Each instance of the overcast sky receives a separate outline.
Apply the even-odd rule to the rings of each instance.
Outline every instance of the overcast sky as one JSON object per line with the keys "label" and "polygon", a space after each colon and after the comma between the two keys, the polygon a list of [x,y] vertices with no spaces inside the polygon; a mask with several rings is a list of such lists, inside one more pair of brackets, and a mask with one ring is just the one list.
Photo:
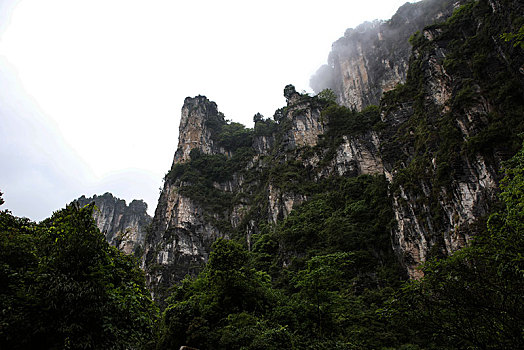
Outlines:
{"label": "overcast sky", "polygon": [[104,0],[0,0],[0,189],[6,202],[2,207],[9,209],[16,215],[41,220],[82,194],[89,196],[109,192],[129,202],[133,199],[144,199],[148,204],[150,213],[154,213],[163,177],[170,167],[177,144],[180,112],[185,97],[201,94],[216,102],[227,118],[252,127],[252,116],[258,112],[270,118],[276,109],[284,105],[283,89],[286,84],[294,84],[298,91],[311,91],[308,85],[310,76],[326,61],[332,43],[344,34],[345,30],[367,20],[388,19],[405,0],[315,0],[218,1]]}

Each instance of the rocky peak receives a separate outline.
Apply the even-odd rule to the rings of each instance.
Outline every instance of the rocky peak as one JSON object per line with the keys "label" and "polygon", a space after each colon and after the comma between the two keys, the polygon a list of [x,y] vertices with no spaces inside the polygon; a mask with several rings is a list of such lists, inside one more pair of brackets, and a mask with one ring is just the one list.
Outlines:
{"label": "rocky peak", "polygon": [[287,85],[284,90],[284,95],[287,101],[287,105],[285,108],[285,117],[289,123],[290,121],[289,130],[284,141],[287,149],[294,149],[306,146],[315,146],[318,142],[318,136],[324,133],[325,126],[321,117],[321,109],[310,96],[297,93],[293,85]]}
{"label": "rocky peak", "polygon": [[199,95],[193,98],[187,97],[182,108],[179,130],[179,137],[178,148],[174,157],[174,163],[184,162],[190,159],[190,150],[197,149],[205,154],[213,154],[219,151],[215,144],[216,131],[221,129],[219,128],[226,123],[223,114],[218,111],[216,103],[211,101],[204,96]]}
{"label": "rocky peak", "polygon": [[147,204],[141,200],[132,200],[128,207],[126,201],[113,196],[111,193],[106,193],[101,196],[95,195],[89,198],[82,196],[75,201],[81,206],[84,206],[94,202],[96,206],[93,216],[97,226],[104,235],[109,243],[127,254],[135,254],[140,255],[143,249],[146,233],[146,229],[152,219],[147,213]]}

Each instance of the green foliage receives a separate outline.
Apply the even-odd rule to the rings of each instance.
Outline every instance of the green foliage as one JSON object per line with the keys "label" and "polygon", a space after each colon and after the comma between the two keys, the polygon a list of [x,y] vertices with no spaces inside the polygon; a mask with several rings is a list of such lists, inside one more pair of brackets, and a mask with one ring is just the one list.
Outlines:
{"label": "green foliage", "polygon": [[92,206],[80,209],[70,205],[39,224],[15,217],[6,211],[0,213],[0,299],[2,318],[0,325],[0,343],[2,348],[16,349],[29,348],[51,348],[80,349],[89,348],[122,349],[145,345],[152,340],[156,309],[145,287],[144,277],[135,260],[109,246],[104,237],[96,227],[92,218]]}
{"label": "green foliage", "polygon": [[233,174],[242,170],[253,155],[253,149],[245,147],[243,148],[238,148],[232,157],[228,157],[222,154],[214,154],[212,155],[204,154],[197,149],[193,149],[190,153],[190,161],[183,163],[174,164],[171,170],[166,175],[165,180],[172,183],[179,182],[179,191],[183,194],[194,200],[208,210],[212,212],[222,212],[234,204],[233,198],[234,194],[230,192],[223,191],[215,186],[216,183],[222,183],[232,179]]}
{"label": "green foliage", "polygon": [[315,96],[324,103],[328,105],[332,105],[336,104],[336,99],[337,99],[336,95],[334,91],[330,89],[324,89]]}
{"label": "green foliage", "polygon": [[[400,284],[399,270],[389,243],[389,225],[392,214],[387,198],[387,183],[383,177],[362,176],[358,178],[331,178],[307,189],[314,196],[292,212],[282,224],[276,227],[269,225],[263,226],[260,233],[252,236],[253,247],[250,253],[234,241],[218,240],[213,246],[209,261],[202,273],[195,280],[187,279],[173,291],[163,318],[159,348],[176,347],[187,345],[199,348],[230,349],[254,349],[273,348],[306,349],[329,345],[336,348],[381,346],[392,337],[387,325],[378,318],[376,312],[392,293],[392,287]],[[277,172],[288,178],[283,170]],[[296,181],[305,175],[299,174]]]}
{"label": "green foliage", "polygon": [[320,137],[317,145],[313,151],[319,151],[323,152],[323,156],[322,163],[325,164],[329,163],[335,155],[337,149],[344,140],[342,136],[349,136],[360,135],[369,131],[376,127],[380,124],[380,111],[378,107],[373,105],[366,107],[363,111],[357,112],[346,107],[334,104],[328,104],[322,109],[321,116],[327,126],[327,131]]}
{"label": "green foliage", "polygon": [[308,171],[300,161],[286,161],[288,162],[274,164],[269,170],[269,178],[272,184],[279,187],[282,190],[286,192],[303,193],[309,193],[312,184],[309,178],[310,177]]}
{"label": "green foliage", "polygon": [[268,272],[273,278],[273,285],[283,291],[286,296],[271,314],[278,314],[279,323],[294,331],[294,346],[299,349],[328,344],[334,347],[370,348],[386,344],[391,337],[384,323],[376,317],[376,311],[392,293],[392,286],[399,286],[400,272],[389,243],[389,226],[392,214],[388,200],[387,183],[383,177],[362,176],[357,178],[334,177],[309,188],[310,199],[294,209],[282,223],[274,228],[266,227],[259,235],[252,237],[254,242],[251,254],[254,266]]}
{"label": "green foliage", "polygon": [[411,36],[410,35],[409,42],[410,44],[415,47],[419,47],[423,45],[424,44],[426,40],[423,34],[419,31],[418,31]]}
{"label": "green foliage", "polygon": [[245,127],[245,126],[239,123],[234,122],[230,122],[222,126],[220,133],[218,135],[218,144],[228,150],[235,151],[239,149],[251,147],[252,143],[253,130]]}
{"label": "green foliage", "polygon": [[507,42],[513,42],[513,46],[515,47],[519,47],[524,50],[524,25],[520,27],[520,29],[515,33],[504,33],[500,36]]}
{"label": "green foliage", "polygon": [[266,119],[261,118],[256,120],[255,119],[254,135],[257,136],[267,136],[265,137],[271,136],[277,131],[278,125],[275,121],[268,118]]}
{"label": "green foliage", "polygon": [[360,112],[353,111],[346,107],[333,104],[322,111],[322,117],[326,118],[328,126],[328,131],[326,137],[335,137],[343,135],[353,135],[370,130],[374,124],[380,120],[379,108],[376,106],[369,106]]}
{"label": "green foliage", "polygon": [[208,264],[203,272],[194,280],[185,279],[168,300],[169,305],[164,313],[161,331],[161,340],[157,348],[177,348],[184,344],[200,348],[229,349],[260,349],[266,346],[273,348],[280,345],[289,345],[289,336],[284,328],[263,317],[266,311],[274,302],[269,282],[269,276],[250,267],[248,253],[237,242],[221,239],[213,244]]}
{"label": "green foliage", "polygon": [[307,261],[307,268],[298,272],[292,281],[294,287],[298,289],[297,297],[309,308],[312,315],[315,315],[313,323],[314,327],[311,331],[315,332],[320,337],[327,333],[336,333],[336,316],[340,313],[344,313],[344,308],[347,296],[345,293],[341,293],[341,285],[346,286],[351,279],[352,275],[351,271],[355,263],[354,254],[341,252],[313,257]]}

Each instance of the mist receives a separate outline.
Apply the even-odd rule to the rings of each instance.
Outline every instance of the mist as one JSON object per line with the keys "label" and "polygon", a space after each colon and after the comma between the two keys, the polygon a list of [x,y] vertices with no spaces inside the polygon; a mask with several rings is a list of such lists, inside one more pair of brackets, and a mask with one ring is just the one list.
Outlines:
{"label": "mist", "polygon": [[408,38],[415,32],[423,27],[427,20],[426,15],[442,8],[442,2],[434,0],[408,1],[398,8],[391,18],[379,20],[370,18],[357,26],[346,29],[343,36],[333,42],[331,49],[327,57],[327,62],[319,67],[311,77],[309,83],[310,88],[316,93],[328,88],[337,92],[341,85],[342,76],[344,73],[340,63],[352,56],[361,55],[360,51],[374,47],[379,47],[390,56],[400,52],[409,53],[411,47],[408,43]]}

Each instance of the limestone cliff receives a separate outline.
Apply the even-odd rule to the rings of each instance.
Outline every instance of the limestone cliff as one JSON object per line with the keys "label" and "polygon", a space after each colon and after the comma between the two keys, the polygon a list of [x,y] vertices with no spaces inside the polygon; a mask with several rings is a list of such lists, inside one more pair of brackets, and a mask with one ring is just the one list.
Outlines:
{"label": "limestone cliff", "polygon": [[152,219],[147,213],[147,204],[141,200],[133,200],[128,206],[125,201],[115,197],[110,192],[100,196],[95,195],[89,198],[82,196],[75,201],[82,206],[95,202],[96,208],[93,214],[97,226],[104,235],[109,243],[127,254],[136,254],[139,258],[142,254],[146,235],[146,230]]}
{"label": "limestone cliff", "polygon": [[[226,122],[215,103],[202,96],[186,99],[182,111],[179,141],[172,168],[168,172],[145,246],[143,261],[149,286],[158,300],[164,299],[168,288],[188,274],[195,275],[207,260],[212,243],[219,237],[232,237],[244,242],[251,249],[254,237],[277,228],[296,210],[322,195],[331,184],[357,177],[364,183],[367,174],[389,185],[389,194],[384,194],[383,203],[390,203],[391,223],[380,227],[377,238],[388,229],[388,247],[366,248],[379,261],[393,250],[408,276],[415,278],[421,276],[417,266],[432,257],[448,255],[465,245],[475,232],[475,225],[485,219],[495,204],[501,163],[516,151],[520,143],[518,134],[524,131],[524,75],[518,72],[524,61],[521,49],[501,40],[502,33],[519,29],[511,13],[522,13],[522,4],[503,0],[469,1],[446,20],[459,3],[445,0],[429,0],[416,4],[405,4],[390,21],[370,23],[349,32],[336,46],[346,47],[330,74],[341,83],[337,91],[339,100],[353,109],[334,104],[329,98],[299,94],[290,84],[283,89],[288,105],[276,111],[272,120],[256,114],[254,129],[248,129],[237,123]],[[293,247],[294,242],[276,243],[282,267],[289,265],[301,252]],[[343,219],[347,227],[356,227],[359,217]],[[363,206],[356,204],[346,209],[351,212]],[[349,68],[358,70],[358,74],[347,74]],[[303,232],[291,232],[300,240]],[[443,22],[422,28],[438,19]]]}
{"label": "limestone cliff", "polygon": [[[284,163],[293,158],[296,151],[308,147],[316,146],[320,135],[324,132],[320,109],[309,96],[301,96],[292,87],[288,97],[288,105],[275,114],[276,121],[259,119],[255,124],[255,130],[245,129],[237,124],[226,122],[214,103],[202,96],[186,98],[182,111],[179,141],[172,169],[166,176],[165,182],[153,220],[151,233],[147,238],[144,260],[149,285],[158,298],[162,298],[165,288],[189,274],[196,274],[206,262],[211,244],[219,237],[227,237],[242,231],[248,241],[251,233],[256,232],[261,220],[274,224],[288,215],[294,205],[305,200],[306,196],[283,187],[274,180],[270,169],[280,162]],[[257,220],[253,219],[256,212]]]}
{"label": "limestone cliff", "polygon": [[[180,187],[184,187],[184,182],[173,182],[166,178],[151,227],[151,232],[147,237],[143,260],[143,266],[146,271],[147,283],[157,296],[163,294],[162,288],[167,287],[180,280],[187,274],[194,274],[200,270],[202,264],[206,261],[211,243],[219,237],[223,235],[213,224],[205,210],[192,199],[180,191]],[[222,125],[226,123],[216,104],[203,96],[198,96],[194,98],[186,98],[182,107],[178,147],[174,157],[173,168],[190,160],[195,151],[208,156],[222,152],[218,146],[217,131]]]}
{"label": "limestone cliff", "polygon": [[205,96],[198,96],[194,98],[186,98],[182,110],[179,131],[179,145],[174,157],[174,163],[186,161],[190,158],[189,156],[191,149],[197,149],[206,154],[212,154],[217,152],[217,146],[212,134],[215,126],[225,123],[223,115],[218,112],[216,103],[208,101]]}
{"label": "limestone cliff", "polygon": [[464,1],[452,0],[426,0],[414,3],[407,3],[399,8],[395,15],[388,21],[376,21],[364,23],[355,28],[348,29],[343,36],[334,43],[326,65],[321,67],[311,79],[310,83],[313,90],[317,93],[326,88],[332,89],[336,94],[339,103],[355,109],[360,110],[369,105],[378,105],[384,92],[392,90],[397,84],[405,82],[411,53],[411,46],[408,41],[411,35],[429,25],[443,20],[451,15],[452,11]]}

